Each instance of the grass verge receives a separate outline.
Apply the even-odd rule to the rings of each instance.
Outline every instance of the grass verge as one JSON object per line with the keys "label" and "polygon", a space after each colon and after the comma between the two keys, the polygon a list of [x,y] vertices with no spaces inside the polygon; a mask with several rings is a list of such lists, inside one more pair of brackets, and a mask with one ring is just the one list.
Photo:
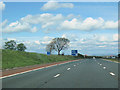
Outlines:
{"label": "grass verge", "polygon": [[107,60],[120,63],[120,60],[118,59],[105,59],[103,60]]}
{"label": "grass verge", "polygon": [[52,55],[48,56],[49,55],[35,53],[27,52],[16,51],[10,50],[2,50],[2,69],[9,69],[17,67],[22,67],[27,66],[40,64],[44,64],[49,63],[62,61],[73,60],[78,59],[78,57],[70,56],[66,55],[64,56],[58,55],[60,56],[56,55]]}

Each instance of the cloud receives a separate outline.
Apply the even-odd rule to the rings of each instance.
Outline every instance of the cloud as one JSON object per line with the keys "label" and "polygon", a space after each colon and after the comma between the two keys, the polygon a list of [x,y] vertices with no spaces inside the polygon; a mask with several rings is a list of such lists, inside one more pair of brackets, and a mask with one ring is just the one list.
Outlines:
{"label": "cloud", "polygon": [[42,24],[43,26],[42,27],[44,28],[53,24],[54,22],[63,20],[65,18],[61,15],[63,14],[58,14],[54,15],[49,13],[42,13],[44,14],[32,15],[28,15],[20,19],[22,23],[23,22],[26,22],[32,24]]}
{"label": "cloud", "polygon": [[66,20],[62,23],[61,23],[60,27],[62,28],[60,29],[74,30],[87,30],[85,31],[90,30],[105,29],[117,29],[118,27],[118,22],[110,21],[104,21],[104,19],[100,17],[98,19],[94,19],[91,17],[90,17],[86,18],[86,19],[82,21],[76,18],[73,18],[71,21],[67,20]]}
{"label": "cloud", "polygon": [[33,26],[39,24],[40,25],[42,29],[46,28],[50,26],[53,26],[57,24],[63,20],[64,20],[64,16],[63,18],[62,14],[53,15],[48,13],[43,13],[45,14],[33,15],[28,15],[24,17],[23,17],[18,21],[13,22],[6,26],[6,24],[9,22],[7,20],[3,21],[2,25],[2,29],[4,30],[1,30],[5,33],[15,32],[28,31],[33,32],[37,32],[37,30],[38,30],[36,26]]}
{"label": "cloud", "polygon": [[[102,18],[100,17],[96,19],[95,19],[91,17],[89,17],[83,20],[80,18],[76,16],[76,18],[74,18],[75,16],[71,14],[67,15],[68,16],[64,16],[61,14],[56,14],[56,15],[48,13],[44,13],[42,14],[32,15],[28,15],[24,17],[20,18],[21,19],[14,22],[12,22],[8,24],[8,20],[4,20],[2,24],[1,23],[0,27],[1,25],[4,33],[17,32],[27,31],[32,32],[38,32],[36,31],[41,30],[47,33],[53,32],[53,31],[70,30],[81,30],[85,31],[98,30],[111,30],[109,29],[116,30],[118,27],[118,22],[116,21],[106,21]],[[39,25],[39,30],[38,28]]]}
{"label": "cloud", "polygon": [[50,10],[56,10],[60,8],[73,8],[75,6],[71,3],[59,3],[54,1],[50,1],[45,4],[43,5],[44,6],[40,9],[45,11]]}
{"label": "cloud", "polygon": [[27,31],[36,32],[37,30],[37,28],[36,27],[32,27],[29,23],[16,21],[16,22],[11,23],[7,26],[5,28],[4,27],[2,31],[5,33],[16,32]]}
{"label": "cloud", "polygon": [[5,9],[5,5],[1,0],[0,3],[0,11]]}
{"label": "cloud", "polygon": [[40,41],[36,40],[38,41],[35,41],[36,44],[40,44]]}
{"label": "cloud", "polygon": [[[98,54],[103,54],[103,52],[107,53],[108,54],[112,54],[110,53],[114,54],[117,53],[118,49],[117,47],[118,43],[114,41],[114,38],[110,36],[118,37],[117,36],[117,34],[113,33],[115,34],[96,34],[98,35],[90,34],[79,34],[67,33],[63,33],[65,34],[58,36],[60,37],[64,37],[69,39],[70,41],[70,46],[68,50],[62,51],[68,54],[71,54],[71,50],[76,49],[77,51],[78,49],[80,53],[93,54],[95,54],[93,53],[100,55]],[[14,40],[18,43],[24,43],[26,45],[27,49],[27,51],[32,51],[46,54],[45,48],[48,43],[54,38],[56,37],[45,36],[43,37],[25,37],[17,38],[19,37],[13,38],[13,37],[1,40],[3,41]]]}
{"label": "cloud", "polygon": [[118,41],[118,34],[113,34],[113,41]]}
{"label": "cloud", "polygon": [[108,40],[109,39],[105,36],[100,36],[99,39],[99,41],[103,41],[103,42]]}

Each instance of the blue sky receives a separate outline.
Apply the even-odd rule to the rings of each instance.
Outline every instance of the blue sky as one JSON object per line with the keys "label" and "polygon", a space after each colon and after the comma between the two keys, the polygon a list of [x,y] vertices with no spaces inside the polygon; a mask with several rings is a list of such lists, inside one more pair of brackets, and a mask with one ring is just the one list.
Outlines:
{"label": "blue sky", "polygon": [[[62,51],[66,54],[70,54],[70,50],[75,49],[79,50],[79,53],[83,54],[94,55],[116,55],[118,52],[118,47],[117,49],[118,41],[118,3],[116,2],[86,2],[55,2],[49,1],[51,2],[10,2],[0,3],[3,7],[4,8],[0,9],[3,13],[2,14],[2,21],[1,23],[3,36],[3,44],[5,43],[4,42],[10,40],[14,40],[18,43],[22,42],[23,43],[28,47],[27,51],[31,51],[41,53],[46,53],[45,48],[45,47],[53,38],[58,37],[64,37],[70,39],[70,46],[68,50]],[[54,54],[57,52],[53,52]]]}

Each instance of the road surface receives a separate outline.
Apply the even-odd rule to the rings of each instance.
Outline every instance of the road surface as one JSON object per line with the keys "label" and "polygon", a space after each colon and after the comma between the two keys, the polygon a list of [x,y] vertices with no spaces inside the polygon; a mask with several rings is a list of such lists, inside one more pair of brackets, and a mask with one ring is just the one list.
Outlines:
{"label": "road surface", "polygon": [[3,88],[118,88],[118,63],[107,61],[100,59],[83,59],[83,60],[67,63],[59,65],[33,71],[27,73],[16,75],[11,77],[3,78],[2,80]]}

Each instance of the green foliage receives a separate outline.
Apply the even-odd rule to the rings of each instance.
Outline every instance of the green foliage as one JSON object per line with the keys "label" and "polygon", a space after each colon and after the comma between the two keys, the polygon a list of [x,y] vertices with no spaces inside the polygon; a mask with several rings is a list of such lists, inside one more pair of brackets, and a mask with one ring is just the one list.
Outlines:
{"label": "green foliage", "polygon": [[83,55],[79,53],[78,52],[78,57],[84,58],[84,55]]}
{"label": "green foliage", "polygon": [[34,53],[26,52],[19,51],[7,50],[2,50],[2,69],[5,69],[17,67],[21,67],[33,65],[39,64],[43,64],[62,61],[73,60],[78,59],[80,58],[72,56],[64,55],[65,56],[59,55],[48,55],[50,56],[43,54]]}
{"label": "green foliage", "polygon": [[25,49],[27,49],[25,45],[22,43],[21,43],[17,45],[17,50],[20,51],[25,51]]}
{"label": "green foliage", "polygon": [[11,41],[5,42],[5,44],[4,48],[7,49],[12,50],[16,50],[16,42],[13,40],[9,40]]}
{"label": "green foliage", "polygon": [[15,41],[14,40],[10,40],[10,41],[5,42],[4,49],[15,50],[21,51],[25,51],[25,49],[27,49],[25,45],[22,43],[21,43],[17,45]]}

